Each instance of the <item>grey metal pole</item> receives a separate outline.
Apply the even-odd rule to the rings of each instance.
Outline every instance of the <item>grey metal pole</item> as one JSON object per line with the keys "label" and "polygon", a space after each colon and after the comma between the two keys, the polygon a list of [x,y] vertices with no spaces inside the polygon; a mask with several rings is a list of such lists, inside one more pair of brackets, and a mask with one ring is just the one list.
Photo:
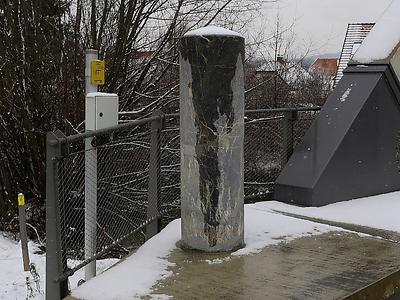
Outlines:
{"label": "grey metal pole", "polygon": [[286,111],[288,112],[284,112],[283,135],[282,149],[281,158],[281,167],[283,168],[289,160],[292,154],[293,154],[294,142],[294,123],[297,119],[297,111]]}
{"label": "grey metal pole", "polygon": [[62,143],[55,143],[61,138],[65,138],[60,131],[53,133],[51,132],[47,134],[46,167],[46,299],[51,300],[62,299],[68,295],[68,284],[67,280],[61,281],[58,280],[61,276],[63,272],[62,251],[61,242],[60,215],[58,192],[58,167],[57,158],[62,157],[64,153],[63,152]]}
{"label": "grey metal pole", "polygon": [[93,85],[91,82],[91,61],[99,59],[98,58],[98,50],[94,49],[87,49],[85,53],[85,95],[92,92],[97,92],[98,90],[97,85]]}
{"label": "grey metal pole", "polygon": [[18,197],[19,222],[20,234],[21,246],[23,262],[24,271],[29,271],[29,261],[28,242],[26,226],[26,217],[25,202],[25,198],[23,194],[19,192]]}
{"label": "grey metal pole", "polygon": [[[91,257],[96,253],[97,241],[97,165],[97,149],[92,146],[93,137],[85,140],[85,260]],[[91,82],[91,61],[98,59],[98,51],[94,49],[86,49],[85,66],[85,94],[98,91],[97,85],[93,85]],[[96,259],[85,266],[85,279],[86,281],[95,276],[96,276]]]}
{"label": "grey metal pole", "polygon": [[181,187],[182,247],[207,251],[230,251],[244,246],[244,211],[243,166],[244,114],[244,38],[239,34],[222,28],[206,27],[185,34],[180,43],[180,126],[181,148]]}
{"label": "grey metal pole", "polygon": [[[161,156],[161,146],[160,142],[161,132],[163,125],[164,114],[160,111],[154,111],[152,116],[158,116],[161,118],[156,120],[152,121],[151,128],[151,143],[150,152],[149,175],[148,197],[147,218],[149,219],[153,217],[157,217],[159,214],[159,206],[161,193],[160,178],[160,174],[161,168],[160,164]],[[146,239],[150,238],[158,233],[160,220],[158,218],[146,226]]]}

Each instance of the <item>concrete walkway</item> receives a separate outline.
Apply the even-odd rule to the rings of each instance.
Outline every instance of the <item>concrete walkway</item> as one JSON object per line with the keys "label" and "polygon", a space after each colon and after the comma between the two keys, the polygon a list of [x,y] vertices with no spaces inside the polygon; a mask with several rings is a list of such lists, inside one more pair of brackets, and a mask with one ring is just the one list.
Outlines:
{"label": "concrete walkway", "polygon": [[174,275],[158,283],[152,296],[147,296],[142,299],[151,299],[158,294],[171,296],[176,299],[340,299],[377,280],[391,273],[400,267],[400,246],[396,243],[381,239],[360,236],[352,233],[342,232],[334,232],[315,236],[299,238],[291,242],[265,248],[260,254],[237,257],[229,257],[225,254],[210,254],[175,250],[168,259],[176,264],[172,269]]}
{"label": "concrete walkway", "polygon": [[[389,298],[395,291],[400,292],[400,254],[400,245],[399,218],[390,217],[398,204],[398,194],[386,196],[387,204],[381,198],[378,205],[373,201],[364,208],[364,213],[358,212],[359,201],[343,203],[336,206],[317,209],[307,209],[283,206],[278,203],[267,202],[247,207],[247,249],[251,249],[254,242],[267,241],[267,247],[261,246],[261,252],[241,256],[224,253],[213,254],[193,251],[184,251],[173,246],[179,239],[180,222],[174,221],[159,235],[149,241],[123,263],[88,282],[78,291],[82,297],[90,299],[137,299],[142,295],[143,300],[154,299],[280,299],[397,299]],[[162,278],[156,272],[169,273],[173,275],[156,282],[157,278]],[[143,279],[155,272],[154,280],[147,283]],[[156,257],[156,262],[149,258]],[[159,268],[160,263],[166,267]]]}

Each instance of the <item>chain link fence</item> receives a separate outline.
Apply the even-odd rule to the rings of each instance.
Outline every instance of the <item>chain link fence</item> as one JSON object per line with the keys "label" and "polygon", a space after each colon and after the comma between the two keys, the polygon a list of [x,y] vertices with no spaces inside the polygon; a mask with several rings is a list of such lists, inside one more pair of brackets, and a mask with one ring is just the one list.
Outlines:
{"label": "chain link fence", "polygon": [[[74,272],[97,259],[108,258],[120,258],[128,254],[180,214],[180,160],[179,115],[164,115],[157,111],[152,117],[133,121],[110,128],[68,137],[64,136],[61,132],[49,133],[47,140],[47,265],[47,286],[49,295],[65,294],[67,290],[67,280]],[[317,113],[318,109],[306,109],[246,110],[245,125],[244,158],[245,162],[245,201],[250,202],[272,198],[274,183],[296,144],[300,141]]]}
{"label": "chain link fence", "polygon": [[[147,219],[147,195],[149,171],[148,166],[150,151],[150,140],[149,129],[141,128],[142,132],[138,135],[133,135],[129,132],[119,132],[119,136],[110,140],[109,137],[99,137],[86,139],[91,145],[90,149],[85,149],[82,141],[71,145],[71,152],[58,161],[58,191],[59,197],[62,250],[62,259],[66,261],[90,259],[90,255],[84,253],[84,247],[93,249],[93,254],[98,253],[117,240],[129,234]],[[142,241],[143,237],[138,236],[119,245],[102,257],[121,257]],[[65,271],[72,268],[68,262],[65,266]],[[85,178],[88,183],[85,190]],[[134,240],[139,237],[139,241]]]}
{"label": "chain link fence", "polygon": [[281,168],[282,134],[283,124],[284,119],[281,113],[271,113],[259,111],[260,112],[247,113],[245,119],[244,159],[245,163],[244,178],[244,184],[246,201],[259,199],[271,193],[273,189],[273,184],[279,173]]}
{"label": "chain link fence", "polygon": [[180,159],[181,161],[180,152],[179,119],[179,116],[165,119],[165,127],[162,132],[161,139],[162,139],[161,146],[161,168],[160,172],[161,178],[161,187],[160,208],[165,211],[166,210],[170,212],[162,216],[161,225],[163,227],[176,218],[180,217]]}

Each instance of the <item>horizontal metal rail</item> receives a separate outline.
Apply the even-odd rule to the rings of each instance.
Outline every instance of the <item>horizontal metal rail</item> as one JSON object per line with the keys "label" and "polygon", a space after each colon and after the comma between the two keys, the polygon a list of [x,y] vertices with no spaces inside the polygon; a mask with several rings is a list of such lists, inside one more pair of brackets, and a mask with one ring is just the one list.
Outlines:
{"label": "horizontal metal rail", "polygon": [[[150,123],[157,120],[168,118],[175,118],[179,117],[179,113],[174,113],[170,114],[166,114],[162,116],[154,116],[146,118],[133,120],[126,123],[121,124],[112,126],[102,129],[90,131],[73,135],[55,140],[50,142],[51,145],[71,143],[82,141],[88,138],[112,133],[116,131],[129,129],[139,125]],[[315,111],[319,111],[322,107],[299,107],[297,108],[287,108],[265,109],[261,109],[245,110],[245,114],[268,113],[281,113],[295,111],[300,112]]]}
{"label": "horizontal metal rail", "polygon": [[245,110],[245,114],[264,113],[280,113],[296,111],[299,112],[304,112],[311,111],[309,112],[317,111],[321,110],[321,107],[300,107],[296,108],[284,108],[264,109],[259,109]]}
{"label": "horizontal metal rail", "polygon": [[[307,107],[287,108],[283,108],[263,109],[256,109],[244,110],[246,116],[246,114],[269,113],[275,113],[296,112],[316,112],[321,110],[321,107],[317,106],[319,107]],[[172,118],[179,118],[181,114],[177,113],[173,113],[171,114],[165,114],[165,119]],[[125,121],[129,122],[133,121],[127,120]],[[120,114],[123,115],[125,114]]]}
{"label": "horizontal metal rail", "polygon": [[111,126],[103,129],[100,129],[77,134],[62,138],[60,138],[56,141],[51,141],[51,145],[70,143],[74,143],[80,141],[93,137],[112,133],[116,131],[129,129],[139,125],[150,123],[153,121],[159,120],[164,118],[164,116],[154,116],[146,118],[132,121],[128,123]]}
{"label": "horizontal metal rail", "polygon": [[[262,109],[255,109],[245,110],[245,114],[267,113],[280,113],[296,111],[299,112],[311,112],[320,111],[321,107],[317,106],[319,107],[307,107],[287,108],[282,108]],[[177,113],[173,113],[169,114],[165,114],[164,118],[179,118],[181,114]],[[129,112],[120,112],[119,115],[130,115]],[[128,122],[133,122],[135,121],[125,120]]]}
{"label": "horizontal metal rail", "polygon": [[[245,110],[245,113],[259,113],[278,112],[298,111],[318,111],[322,108],[318,106],[316,107],[304,107],[284,108],[275,108],[259,109],[255,109]],[[165,117],[179,117],[179,113],[173,113],[171,114],[166,114]],[[119,112],[119,115],[132,115],[132,113],[128,111],[124,111],[126,112]]]}

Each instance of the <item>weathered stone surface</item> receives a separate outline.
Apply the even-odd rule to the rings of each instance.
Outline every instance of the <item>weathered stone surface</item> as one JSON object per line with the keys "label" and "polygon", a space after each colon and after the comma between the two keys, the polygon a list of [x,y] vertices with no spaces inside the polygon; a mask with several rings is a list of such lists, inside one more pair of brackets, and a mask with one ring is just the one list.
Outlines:
{"label": "weathered stone surface", "polygon": [[180,86],[181,180],[182,243],[184,247],[208,251],[228,251],[243,246],[243,149],[244,127],[244,76],[243,71],[244,49],[244,39],[239,36],[223,36],[219,35],[199,36],[186,36],[181,39],[180,60]]}

